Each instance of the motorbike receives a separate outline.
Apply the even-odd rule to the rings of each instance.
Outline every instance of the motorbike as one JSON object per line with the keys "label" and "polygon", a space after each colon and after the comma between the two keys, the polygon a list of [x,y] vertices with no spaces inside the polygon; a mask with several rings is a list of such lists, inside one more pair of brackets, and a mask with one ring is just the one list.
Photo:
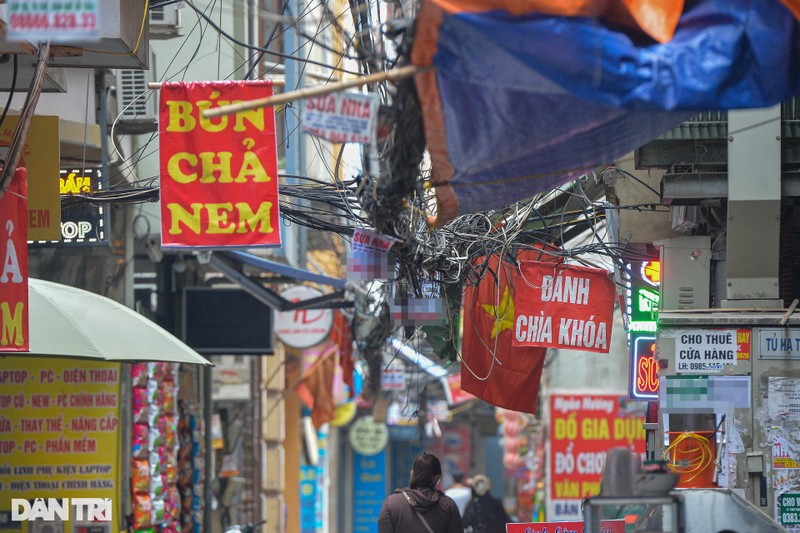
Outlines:
{"label": "motorbike", "polygon": [[228,527],[224,530],[224,533],[256,533],[262,525],[268,521],[266,519],[259,522],[251,524],[241,525],[232,525]]}

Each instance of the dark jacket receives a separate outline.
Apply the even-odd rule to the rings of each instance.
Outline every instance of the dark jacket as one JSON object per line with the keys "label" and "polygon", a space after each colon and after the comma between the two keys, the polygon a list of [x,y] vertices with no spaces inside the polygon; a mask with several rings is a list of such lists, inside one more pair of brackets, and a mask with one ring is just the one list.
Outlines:
{"label": "dark jacket", "polygon": [[465,528],[473,533],[505,533],[506,529],[506,524],[511,521],[505,511],[501,502],[487,493],[481,496],[476,496],[467,504],[463,519],[463,523]]}
{"label": "dark jacket", "polygon": [[402,493],[404,489],[410,497],[414,507],[425,519],[435,533],[463,533],[463,527],[459,511],[455,502],[443,493],[432,488],[418,489],[405,488],[397,490],[386,499],[380,513],[378,523],[378,533],[427,533],[427,530]]}

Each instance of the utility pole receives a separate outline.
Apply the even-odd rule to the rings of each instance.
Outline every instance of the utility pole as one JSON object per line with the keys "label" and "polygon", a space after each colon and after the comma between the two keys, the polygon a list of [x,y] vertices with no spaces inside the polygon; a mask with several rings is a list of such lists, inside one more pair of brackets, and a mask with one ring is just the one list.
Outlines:
{"label": "utility pole", "polygon": [[[301,176],[305,171],[305,156],[298,109],[294,108],[294,104],[286,104],[284,111],[286,129],[285,140],[285,173],[291,177],[287,178],[294,184],[299,184],[299,179],[293,176]],[[292,265],[305,268],[305,263],[307,251],[307,232],[304,226],[296,224],[291,227],[284,244],[286,258]],[[296,57],[301,57],[298,29],[302,15],[304,0],[290,0],[289,5],[292,12],[287,14],[297,21],[295,25],[287,24],[286,30],[284,34],[284,53]],[[285,91],[292,91],[300,89],[304,86],[304,72],[302,63],[295,60],[285,60]]]}

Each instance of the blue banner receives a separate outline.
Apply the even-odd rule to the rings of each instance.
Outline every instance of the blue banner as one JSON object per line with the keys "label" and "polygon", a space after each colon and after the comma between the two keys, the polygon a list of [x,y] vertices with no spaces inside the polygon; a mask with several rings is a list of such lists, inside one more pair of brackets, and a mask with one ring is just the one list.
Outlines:
{"label": "blue banner", "polygon": [[316,533],[316,514],[317,484],[317,467],[306,465],[301,465],[300,470],[300,529],[301,533]]}
{"label": "blue banner", "polygon": [[385,462],[385,449],[377,454],[372,456],[364,456],[354,452],[353,457],[354,468],[353,473],[353,533],[378,533],[378,517],[386,495]]}

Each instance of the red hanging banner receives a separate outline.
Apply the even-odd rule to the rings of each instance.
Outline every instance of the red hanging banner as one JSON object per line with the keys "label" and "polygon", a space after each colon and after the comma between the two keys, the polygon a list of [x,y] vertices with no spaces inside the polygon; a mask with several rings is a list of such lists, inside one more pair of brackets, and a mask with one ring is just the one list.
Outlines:
{"label": "red hanging banner", "polygon": [[610,345],[615,294],[615,287],[606,270],[554,263],[534,262],[522,262],[515,283],[519,295],[516,300],[513,346],[534,346],[608,353]]}
{"label": "red hanging banner", "polygon": [[203,118],[202,112],[210,108],[272,95],[272,83],[267,81],[214,82],[164,83],[160,91],[159,115],[160,161],[160,185],[162,224],[162,246],[166,248],[214,248],[280,246],[277,157],[274,110],[270,107],[238,112],[234,115],[210,119]]}
{"label": "red hanging banner", "polygon": [[27,220],[28,214],[26,168],[18,168],[14,174],[9,187],[0,200],[0,222],[3,233],[2,243],[2,270],[0,274],[0,352],[29,352],[28,261],[27,237],[28,233]]}

